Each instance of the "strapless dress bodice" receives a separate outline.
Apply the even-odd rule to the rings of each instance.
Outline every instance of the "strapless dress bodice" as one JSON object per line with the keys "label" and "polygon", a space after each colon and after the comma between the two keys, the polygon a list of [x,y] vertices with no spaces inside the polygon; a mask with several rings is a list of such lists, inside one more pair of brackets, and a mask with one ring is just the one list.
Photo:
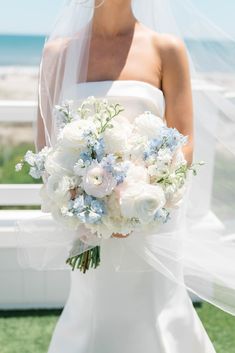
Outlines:
{"label": "strapless dress bodice", "polygon": [[125,108],[125,116],[130,120],[145,111],[150,111],[163,119],[164,119],[165,107],[165,101],[163,93],[160,89],[147,82],[131,80],[120,80],[110,81],[93,81],[80,83],[72,85],[67,89],[63,99],[68,99],[73,100],[79,103],[90,96],[94,96],[98,98],[107,98],[110,103],[119,103]]}

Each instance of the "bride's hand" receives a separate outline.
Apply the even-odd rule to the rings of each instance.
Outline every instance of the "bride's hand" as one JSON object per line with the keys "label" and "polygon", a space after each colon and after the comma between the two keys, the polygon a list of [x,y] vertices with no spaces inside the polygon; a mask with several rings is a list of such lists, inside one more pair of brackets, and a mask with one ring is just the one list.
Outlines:
{"label": "bride's hand", "polygon": [[112,237],[117,238],[125,238],[129,236],[131,234],[125,234],[127,235],[117,233],[113,233],[112,236]]}

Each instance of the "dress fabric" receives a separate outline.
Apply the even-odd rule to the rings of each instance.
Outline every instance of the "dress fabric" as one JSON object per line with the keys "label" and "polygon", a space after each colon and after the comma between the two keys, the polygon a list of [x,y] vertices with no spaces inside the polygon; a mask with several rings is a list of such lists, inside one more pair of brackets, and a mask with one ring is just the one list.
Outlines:
{"label": "dress fabric", "polygon": [[[96,269],[90,269],[85,275],[79,271],[71,272],[71,282],[70,293],[63,311],[56,325],[50,344],[48,353],[190,353],[215,353],[213,346],[193,306],[185,287],[174,282],[147,264],[133,250],[125,254],[126,268],[143,269],[139,271],[115,271],[114,261],[119,255],[119,244],[126,240],[111,238],[103,242],[101,248],[101,265]],[[129,120],[147,110],[163,118],[165,106],[164,97],[162,91],[148,83],[137,81],[101,81],[81,83],[73,87],[67,93],[67,99],[77,99],[82,100],[89,96],[103,97],[115,102],[122,104],[125,109],[124,114]],[[168,227],[175,227],[174,218]],[[180,267],[173,271],[182,271]]]}

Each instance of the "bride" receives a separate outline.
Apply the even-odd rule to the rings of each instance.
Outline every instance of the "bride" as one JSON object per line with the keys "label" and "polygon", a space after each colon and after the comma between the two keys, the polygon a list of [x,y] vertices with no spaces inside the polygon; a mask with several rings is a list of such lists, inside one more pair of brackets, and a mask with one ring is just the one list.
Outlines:
{"label": "bride", "polygon": [[[187,289],[229,312],[234,313],[234,286],[233,274],[225,275],[229,265],[234,265],[234,253],[229,252],[227,247],[216,242],[209,244],[205,239],[200,242],[197,237],[184,237],[185,229],[185,209],[184,204],[175,212],[167,225],[163,225],[157,234],[149,237],[149,241],[119,234],[113,234],[112,238],[103,242],[101,247],[102,261],[98,268],[89,270],[85,275],[79,271],[71,271],[71,285],[69,297],[53,334],[48,353],[192,353],[214,353],[215,350],[190,300]],[[189,142],[184,148],[184,154],[188,164],[192,164],[193,146],[193,98],[191,86],[190,70],[195,62],[189,54],[182,40],[177,36],[155,28],[167,28],[170,14],[169,2],[134,0],[96,0],[94,4],[90,1],[70,1],[65,8],[44,48],[41,67],[37,132],[37,146],[39,150],[46,145],[53,145],[56,139],[57,128],[52,113],[53,105],[69,98],[80,102],[89,96],[106,97],[109,101],[121,103],[128,119],[148,110],[156,114],[170,127],[175,127],[183,134],[189,136]],[[195,100],[198,108],[203,100],[205,109],[211,106],[203,93],[203,99],[198,92]],[[218,270],[215,256],[227,256],[227,263]],[[211,174],[209,162],[207,173],[203,175],[203,183],[207,184]],[[210,147],[203,141],[202,150],[210,155]],[[205,219],[195,218],[200,231]],[[211,285],[215,282],[218,290],[215,294],[211,292]],[[195,188],[189,195],[189,199],[194,202]],[[202,196],[200,180],[196,189]],[[204,111],[202,115],[203,124],[207,124]],[[230,291],[226,298],[227,287]],[[183,249],[187,254],[182,255]],[[205,223],[208,227],[208,218]]]}

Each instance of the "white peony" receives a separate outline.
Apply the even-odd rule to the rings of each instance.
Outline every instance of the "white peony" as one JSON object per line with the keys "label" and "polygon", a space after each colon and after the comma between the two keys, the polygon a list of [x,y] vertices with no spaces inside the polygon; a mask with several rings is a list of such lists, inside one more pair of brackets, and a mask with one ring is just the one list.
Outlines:
{"label": "white peony", "polygon": [[85,147],[87,143],[85,138],[84,137],[84,133],[87,131],[94,131],[95,126],[93,121],[89,120],[82,119],[78,119],[78,120],[73,121],[65,126],[62,132],[61,137],[60,144],[68,148],[78,149],[78,150],[83,148]]}
{"label": "white peony", "polygon": [[128,184],[143,182],[148,183],[149,181],[149,177],[147,171],[147,169],[143,166],[139,165],[135,165],[131,163],[130,163],[126,174],[125,183]]}
{"label": "white peony", "polygon": [[145,113],[137,117],[134,122],[135,130],[138,133],[143,136],[145,136],[149,139],[157,138],[160,128],[165,125],[164,124],[163,120],[159,117],[155,115],[154,115],[150,112],[145,112]]}
{"label": "white peony", "polygon": [[132,132],[132,126],[126,118],[122,116],[118,116],[113,119],[111,123],[114,127],[106,129],[103,135],[105,146],[105,152],[108,154],[119,154],[124,153],[127,149],[129,137],[130,139]]}
{"label": "white peony", "polygon": [[105,196],[110,195],[115,187],[116,187],[117,183],[116,179],[109,173],[98,163],[95,160],[86,170],[86,172],[83,178],[83,182],[82,185],[84,189],[87,194],[96,197],[101,198]]}
{"label": "white peony", "polygon": [[137,162],[143,162],[144,152],[146,149],[148,140],[146,136],[140,136],[139,134],[133,133],[130,137],[128,141],[127,149],[126,153],[126,157],[131,159],[132,161]]}
{"label": "white peony", "polygon": [[120,202],[121,212],[123,217],[130,218],[134,218],[139,220],[143,224],[148,224],[154,221],[155,216],[157,211],[164,206],[166,201],[164,193],[161,187],[157,185],[153,185],[142,182],[128,185],[121,190],[120,195]]}

